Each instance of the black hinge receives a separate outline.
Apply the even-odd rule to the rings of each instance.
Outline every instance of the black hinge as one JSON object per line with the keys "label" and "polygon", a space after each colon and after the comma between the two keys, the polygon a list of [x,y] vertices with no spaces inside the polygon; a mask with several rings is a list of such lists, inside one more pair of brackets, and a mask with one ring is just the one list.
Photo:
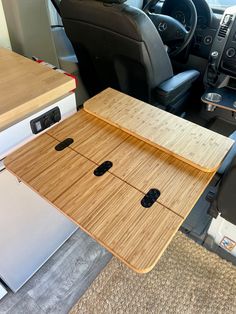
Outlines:
{"label": "black hinge", "polygon": [[207,212],[208,214],[209,215],[214,218],[217,218],[219,214],[219,209],[218,211],[216,197],[217,196],[216,192],[212,191],[209,191],[205,199],[211,204],[211,205],[208,210]]}

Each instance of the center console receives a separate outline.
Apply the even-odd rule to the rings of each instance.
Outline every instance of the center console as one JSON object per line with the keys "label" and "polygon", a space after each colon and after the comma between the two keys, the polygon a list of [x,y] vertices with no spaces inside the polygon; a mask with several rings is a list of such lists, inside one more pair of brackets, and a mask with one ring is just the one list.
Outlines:
{"label": "center console", "polygon": [[236,5],[227,9],[226,10],[221,20],[220,25],[214,40],[211,51],[210,56],[208,68],[206,72],[205,79],[205,84],[212,86],[219,87],[223,84],[224,85],[228,85],[233,84],[234,79],[236,83]]}
{"label": "center console", "polygon": [[204,82],[207,88],[205,93],[202,97],[202,101],[206,103],[208,111],[213,111],[217,107],[233,111],[234,113],[236,110],[236,6],[234,6],[229,8],[225,11],[220,23],[218,30],[213,43],[210,55],[209,62],[204,78]]}

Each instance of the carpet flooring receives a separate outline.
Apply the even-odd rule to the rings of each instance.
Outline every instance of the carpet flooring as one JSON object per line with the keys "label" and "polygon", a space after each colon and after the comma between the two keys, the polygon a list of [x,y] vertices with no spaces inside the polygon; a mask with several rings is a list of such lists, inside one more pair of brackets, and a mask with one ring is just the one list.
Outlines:
{"label": "carpet flooring", "polygon": [[194,242],[180,232],[178,232],[156,266],[150,273],[142,275],[133,272],[115,258],[113,258],[92,284],[75,306],[71,309],[70,314],[138,314],[160,313],[203,314],[207,313],[212,314],[222,313],[227,314],[236,313],[236,267],[225,261]]}

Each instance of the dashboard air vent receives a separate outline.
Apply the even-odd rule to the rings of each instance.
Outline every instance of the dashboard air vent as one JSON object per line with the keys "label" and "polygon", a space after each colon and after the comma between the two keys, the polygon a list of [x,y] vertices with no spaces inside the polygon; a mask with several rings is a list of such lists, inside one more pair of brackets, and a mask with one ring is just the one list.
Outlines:
{"label": "dashboard air vent", "polygon": [[230,25],[233,19],[233,16],[231,15],[225,15],[225,18],[224,16],[223,22],[220,27],[218,34],[219,37],[225,38]]}
{"label": "dashboard air vent", "polygon": [[229,26],[221,25],[220,29],[218,33],[218,36],[224,38],[225,38],[228,30]]}

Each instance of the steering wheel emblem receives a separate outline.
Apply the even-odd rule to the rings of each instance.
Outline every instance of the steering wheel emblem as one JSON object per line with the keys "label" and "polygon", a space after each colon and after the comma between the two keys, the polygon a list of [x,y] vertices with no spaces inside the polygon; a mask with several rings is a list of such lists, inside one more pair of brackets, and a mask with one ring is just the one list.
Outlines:
{"label": "steering wheel emblem", "polygon": [[158,26],[158,30],[161,32],[162,32],[166,31],[168,27],[166,22],[160,22]]}

